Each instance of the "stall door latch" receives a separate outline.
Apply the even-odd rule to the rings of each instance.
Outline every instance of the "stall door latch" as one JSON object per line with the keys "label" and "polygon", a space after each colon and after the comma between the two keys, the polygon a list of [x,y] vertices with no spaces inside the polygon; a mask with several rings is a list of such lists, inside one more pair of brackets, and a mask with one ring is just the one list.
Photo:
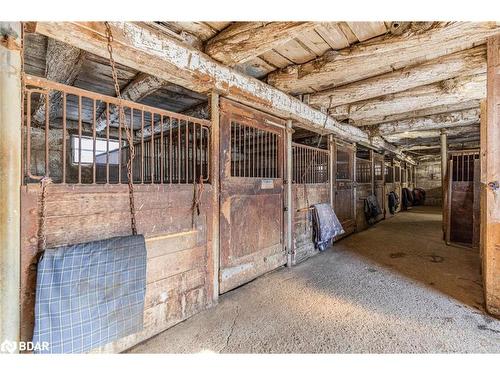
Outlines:
{"label": "stall door latch", "polygon": [[488,186],[492,191],[497,192],[499,190],[500,186],[499,182],[497,181],[493,181],[488,183]]}

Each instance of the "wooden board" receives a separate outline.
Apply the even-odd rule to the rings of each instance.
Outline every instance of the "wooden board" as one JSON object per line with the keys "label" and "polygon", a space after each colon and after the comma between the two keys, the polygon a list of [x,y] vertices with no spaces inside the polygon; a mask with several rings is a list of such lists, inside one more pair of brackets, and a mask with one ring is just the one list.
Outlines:
{"label": "wooden board", "polygon": [[[136,200],[138,232],[145,235],[148,255],[147,266],[147,281],[143,331],[104,346],[95,351],[120,352],[156,334],[212,305],[213,287],[211,232],[212,209],[211,204],[211,185],[205,185],[201,206],[201,216],[195,216],[193,226],[191,209],[193,193],[193,187],[188,185],[136,185]],[[130,234],[127,186],[123,185],[55,185],[48,186],[47,211],[47,247],[53,247]],[[22,312],[21,339],[28,342],[32,337],[36,273],[39,185],[28,185],[21,188],[22,200],[22,231],[21,236],[22,252],[21,306]]]}

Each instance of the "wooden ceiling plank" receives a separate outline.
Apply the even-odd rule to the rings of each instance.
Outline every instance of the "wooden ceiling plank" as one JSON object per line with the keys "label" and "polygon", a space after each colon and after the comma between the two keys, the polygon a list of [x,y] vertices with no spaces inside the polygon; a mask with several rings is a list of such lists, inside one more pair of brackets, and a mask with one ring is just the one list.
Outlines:
{"label": "wooden ceiling plank", "polygon": [[385,34],[388,31],[384,23],[385,22],[347,22],[348,26],[356,37],[360,42]]}
{"label": "wooden ceiling plank", "polygon": [[293,63],[293,62],[289,60],[277,52],[273,50],[264,53],[259,56],[260,58],[264,60],[268,63],[278,68],[283,68]]}
{"label": "wooden ceiling plank", "polygon": [[347,23],[348,22],[338,22],[339,29],[341,30],[341,31],[345,36],[349,43],[349,44],[353,44],[359,42],[358,38],[357,37]]}
{"label": "wooden ceiling plank", "polygon": [[438,22],[423,26],[419,23],[413,23],[411,27],[400,35],[388,35],[369,42],[360,43],[336,53],[327,53],[321,57],[307,63],[290,66],[285,69],[270,73],[267,80],[272,85],[286,92],[297,94],[319,91],[361,80],[402,68],[406,66],[413,65],[476,46],[485,43],[487,37],[500,32],[500,25],[495,22]]}
{"label": "wooden ceiling plank", "polygon": [[486,50],[485,46],[479,46],[474,48],[439,57],[421,64],[411,66],[388,73],[355,82],[345,85],[311,94],[309,104],[318,107],[328,106],[330,101],[336,105],[341,105],[369,99],[404,91],[421,86],[441,81],[459,76],[486,73]]}
{"label": "wooden ceiling plank", "polygon": [[350,45],[349,41],[345,35],[339,27],[337,22],[321,22],[315,29],[317,32],[325,41],[331,48],[336,50],[348,47]]}
{"label": "wooden ceiling plank", "polygon": [[282,45],[273,48],[282,55],[288,59],[292,61],[297,64],[303,63],[311,60],[316,57],[312,52],[308,51],[299,43],[293,39]]}
{"label": "wooden ceiling plank", "polygon": [[297,39],[306,45],[311,51],[315,53],[317,57],[322,55],[331,48],[329,44],[325,42],[325,40],[319,35],[315,29],[311,29],[297,35]]}
{"label": "wooden ceiling plank", "polygon": [[[301,33],[313,28],[316,24],[313,22],[239,22],[231,25],[219,33],[207,42],[205,49],[206,53],[217,60],[229,66],[233,66],[240,63],[243,63],[261,54],[274,48],[280,47]],[[297,61],[304,61],[300,59]]]}

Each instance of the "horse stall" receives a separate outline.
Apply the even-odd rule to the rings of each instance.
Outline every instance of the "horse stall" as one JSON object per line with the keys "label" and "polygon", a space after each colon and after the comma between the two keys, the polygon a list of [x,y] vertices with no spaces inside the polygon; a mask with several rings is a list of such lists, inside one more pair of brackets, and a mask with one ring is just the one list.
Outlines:
{"label": "horse stall", "polygon": [[[142,330],[93,349],[102,352],[120,352],[186,319],[214,304],[214,272],[212,222],[213,214],[211,156],[211,122],[127,100],[117,98],[27,75],[24,80],[23,181],[21,188],[21,340],[31,341],[33,333],[37,263],[42,252],[47,249],[128,235],[135,230],[146,238],[147,267]],[[127,163],[132,152],[136,154],[132,164]],[[133,191],[131,200],[129,176]]]}
{"label": "horse stall", "polygon": [[355,178],[355,171],[356,145],[336,140],[334,145],[335,153],[335,192],[333,205],[337,216],[341,223],[346,235],[353,233],[356,229],[356,206],[355,201],[356,197]]}
{"label": "horse stall", "polygon": [[315,247],[313,236],[312,216],[311,205],[330,202],[330,151],[324,149],[293,143],[292,146],[292,174],[293,178],[292,183],[293,240],[293,253],[295,263],[300,262],[317,253],[318,251]]}
{"label": "horse stall", "polygon": [[356,231],[360,231],[365,229],[370,225],[365,217],[365,200],[374,193],[373,176],[373,157],[372,152],[368,149],[358,145],[356,152],[356,159],[355,163],[356,167],[356,201],[355,205],[356,209]]}
{"label": "horse stall", "polygon": [[446,189],[444,213],[445,221],[445,238],[447,243],[452,243],[475,248],[479,247],[480,227],[480,165],[479,150],[469,150],[465,151],[456,151],[448,152],[448,166],[445,178]]}
{"label": "horse stall", "polygon": [[261,275],[287,263],[287,253],[285,241],[286,225],[284,218],[285,136],[285,121],[221,97],[220,136],[220,256],[219,286],[221,294],[252,280]]}

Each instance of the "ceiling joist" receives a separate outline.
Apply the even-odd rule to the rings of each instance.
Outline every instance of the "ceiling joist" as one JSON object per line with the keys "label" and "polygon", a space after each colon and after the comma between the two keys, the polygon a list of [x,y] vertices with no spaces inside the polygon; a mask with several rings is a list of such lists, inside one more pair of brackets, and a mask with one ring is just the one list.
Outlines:
{"label": "ceiling joist", "polygon": [[432,107],[438,103],[441,106],[452,106],[458,103],[464,103],[473,100],[480,100],[486,97],[486,74],[480,74],[464,77],[459,77],[428,85],[422,86],[402,92],[364,101],[333,108],[329,112],[334,118],[341,119],[349,119],[350,123],[359,126],[378,124],[388,121],[390,115],[392,119],[405,118],[407,113],[426,109]]}
{"label": "ceiling joist", "polygon": [[485,43],[486,38],[499,32],[500,26],[495,22],[472,23],[468,22],[445,22],[423,23],[415,22],[400,35],[389,34],[385,36],[338,51],[327,52],[324,56],[301,65],[292,65],[282,70],[270,73],[267,80],[269,84],[286,92],[297,94],[317,92],[387,73],[412,65],[422,63],[435,58],[474,47]]}
{"label": "ceiling joist", "polygon": [[331,97],[331,102],[337,106],[370,99],[400,92],[441,81],[460,76],[480,74],[486,72],[486,50],[485,46],[478,46],[478,47],[448,55],[420,64],[407,67],[388,73],[327,90],[311,94],[309,98],[309,104],[318,107],[323,107],[328,106]]}

